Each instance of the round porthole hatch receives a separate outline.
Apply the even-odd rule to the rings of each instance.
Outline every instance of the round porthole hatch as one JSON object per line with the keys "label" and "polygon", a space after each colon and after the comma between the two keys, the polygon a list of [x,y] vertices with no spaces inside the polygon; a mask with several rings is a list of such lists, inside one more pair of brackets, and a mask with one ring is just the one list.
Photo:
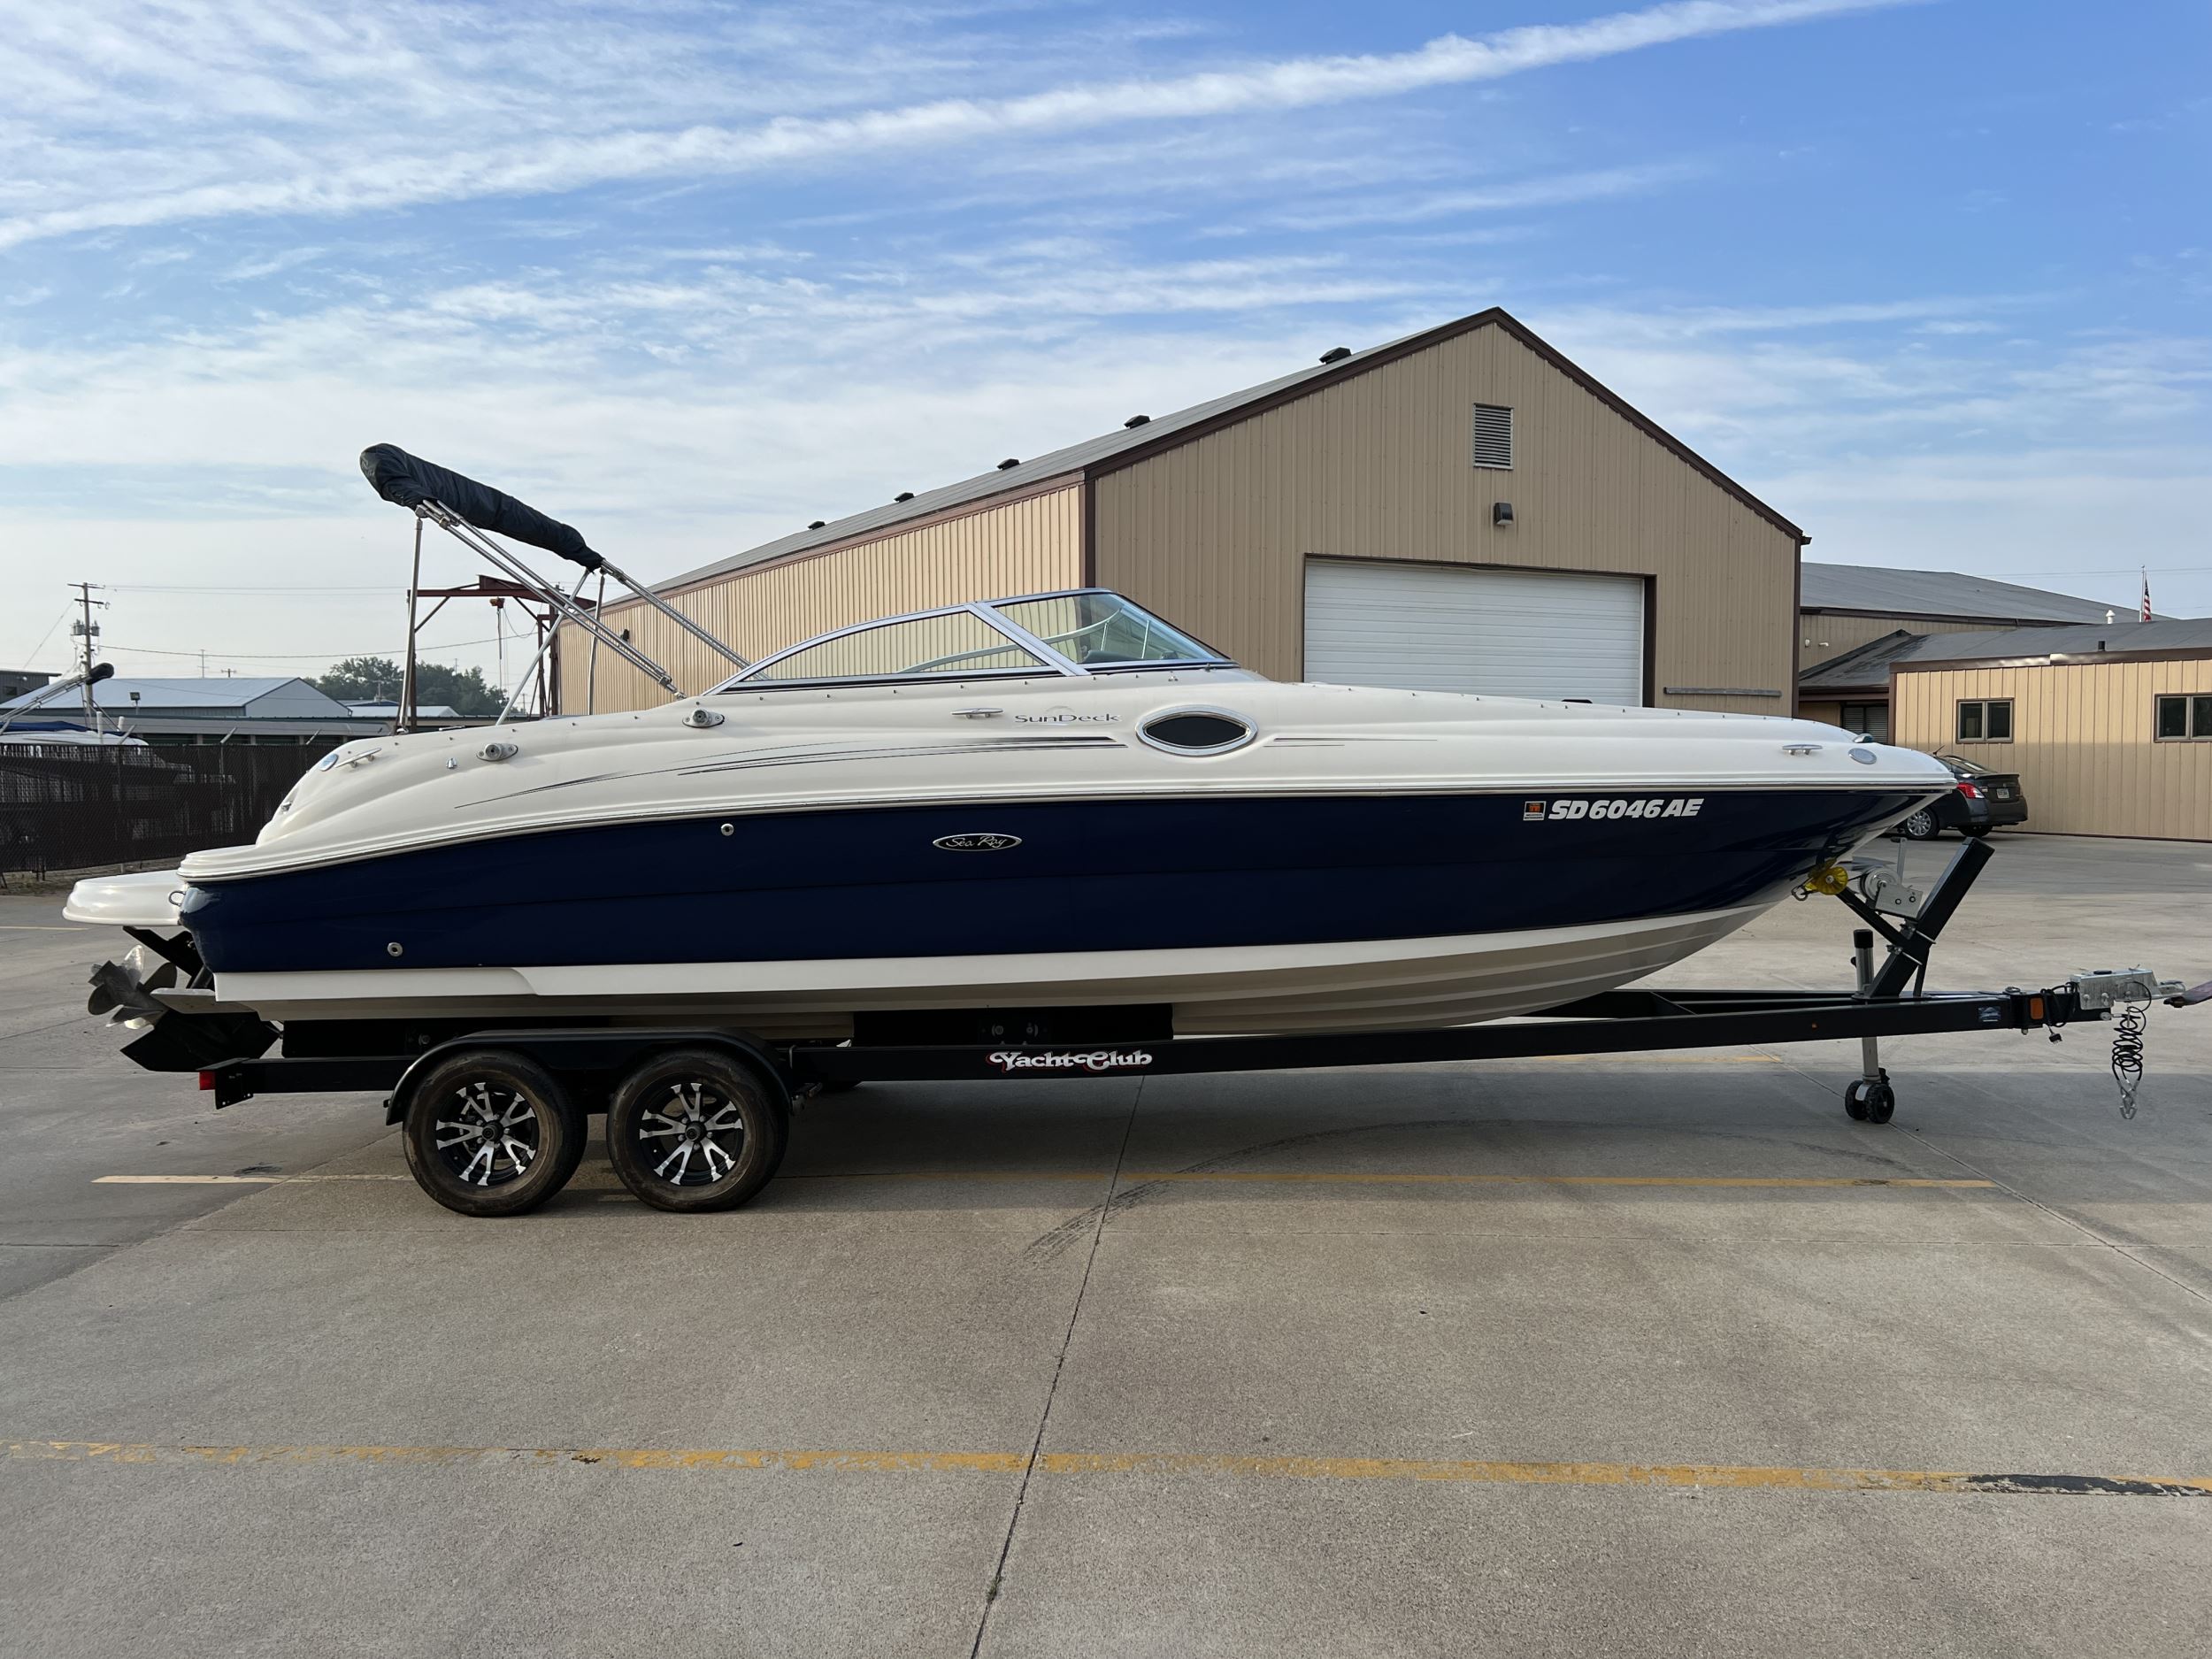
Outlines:
{"label": "round porthole hatch", "polygon": [[1172,753],[1200,756],[1225,753],[1251,741],[1255,734],[1251,725],[1238,716],[1217,710],[1184,709],[1167,711],[1149,718],[1140,728],[1140,735],[1148,745]]}

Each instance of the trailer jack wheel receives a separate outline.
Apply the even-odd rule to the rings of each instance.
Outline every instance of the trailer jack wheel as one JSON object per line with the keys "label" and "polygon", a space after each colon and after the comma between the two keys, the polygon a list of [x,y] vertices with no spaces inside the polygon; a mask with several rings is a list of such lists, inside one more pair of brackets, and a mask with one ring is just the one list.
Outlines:
{"label": "trailer jack wheel", "polygon": [[1893,1116],[1895,1099],[1893,1087],[1885,1077],[1878,1080],[1861,1078],[1850,1084],[1845,1096],[1845,1110],[1851,1119],[1878,1124],[1887,1124]]}

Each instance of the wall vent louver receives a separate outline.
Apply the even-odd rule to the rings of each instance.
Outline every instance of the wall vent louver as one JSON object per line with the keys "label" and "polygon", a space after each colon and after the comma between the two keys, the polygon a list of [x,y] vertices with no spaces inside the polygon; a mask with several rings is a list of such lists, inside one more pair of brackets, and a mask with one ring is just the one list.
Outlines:
{"label": "wall vent louver", "polygon": [[1472,465],[1477,467],[1510,470],[1513,465],[1513,411],[1509,407],[1479,404],[1473,406]]}

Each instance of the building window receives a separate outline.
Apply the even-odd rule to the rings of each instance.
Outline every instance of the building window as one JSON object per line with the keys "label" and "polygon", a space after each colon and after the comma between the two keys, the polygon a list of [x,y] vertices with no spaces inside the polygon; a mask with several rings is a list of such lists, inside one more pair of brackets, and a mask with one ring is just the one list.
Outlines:
{"label": "building window", "polygon": [[2158,741],[2193,741],[2212,740],[2212,695],[2171,695],[2156,697],[2154,735]]}
{"label": "building window", "polygon": [[1840,725],[1855,733],[1862,733],[1875,741],[1887,742],[1889,738],[1888,705],[1885,703],[1847,703],[1840,705]]}
{"label": "building window", "polygon": [[2012,701],[2008,699],[1961,700],[1957,705],[1955,736],[1959,741],[2008,742],[2012,741]]}
{"label": "building window", "polygon": [[1478,468],[1509,470],[1513,467],[1513,411],[1509,407],[1477,404],[1473,406],[1472,465]]}

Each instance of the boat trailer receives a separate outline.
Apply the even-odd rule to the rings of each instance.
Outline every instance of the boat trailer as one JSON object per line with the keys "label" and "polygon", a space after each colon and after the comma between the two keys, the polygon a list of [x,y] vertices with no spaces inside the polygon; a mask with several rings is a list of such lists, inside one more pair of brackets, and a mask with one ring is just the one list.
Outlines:
{"label": "boat trailer", "polygon": [[[1850,992],[1621,988],[1505,1023],[1377,1033],[1234,1037],[1168,1035],[1164,1010],[1000,1010],[857,1024],[850,1043],[765,1042],[741,1032],[708,1028],[527,1024],[410,1034],[411,1046],[377,1053],[333,1051],[359,1040],[362,1026],[288,1025],[281,1056],[224,1060],[198,1073],[219,1109],[265,1094],[388,1091],[388,1122],[404,1125],[409,1167],[431,1197],[465,1214],[508,1216],[534,1208],[564,1186],[581,1158],[589,1113],[607,1112],[609,1154],[625,1184],[646,1204],[682,1212],[735,1207],[764,1186],[781,1159],[788,1114],[813,1097],[870,1081],[1170,1075],[1494,1060],[1857,1039],[1862,1066],[1843,1102],[1855,1121],[1890,1122],[1897,1092],[1878,1055],[1881,1038],[1970,1031],[2047,1031],[2055,1042],[2066,1025],[2119,1018],[2113,1066],[2127,1116],[2141,1074],[2143,1016],[2154,1000],[2181,1006],[2212,999],[2212,983],[2190,989],[2139,968],[2079,973],[2047,989],[1926,993],[1924,980],[1933,944],[1993,853],[1970,840],[1924,891],[1877,860],[1815,876],[1798,894],[1837,896],[1866,924],[1853,934],[1857,984]],[[934,1018],[929,1041],[887,1041]]]}

